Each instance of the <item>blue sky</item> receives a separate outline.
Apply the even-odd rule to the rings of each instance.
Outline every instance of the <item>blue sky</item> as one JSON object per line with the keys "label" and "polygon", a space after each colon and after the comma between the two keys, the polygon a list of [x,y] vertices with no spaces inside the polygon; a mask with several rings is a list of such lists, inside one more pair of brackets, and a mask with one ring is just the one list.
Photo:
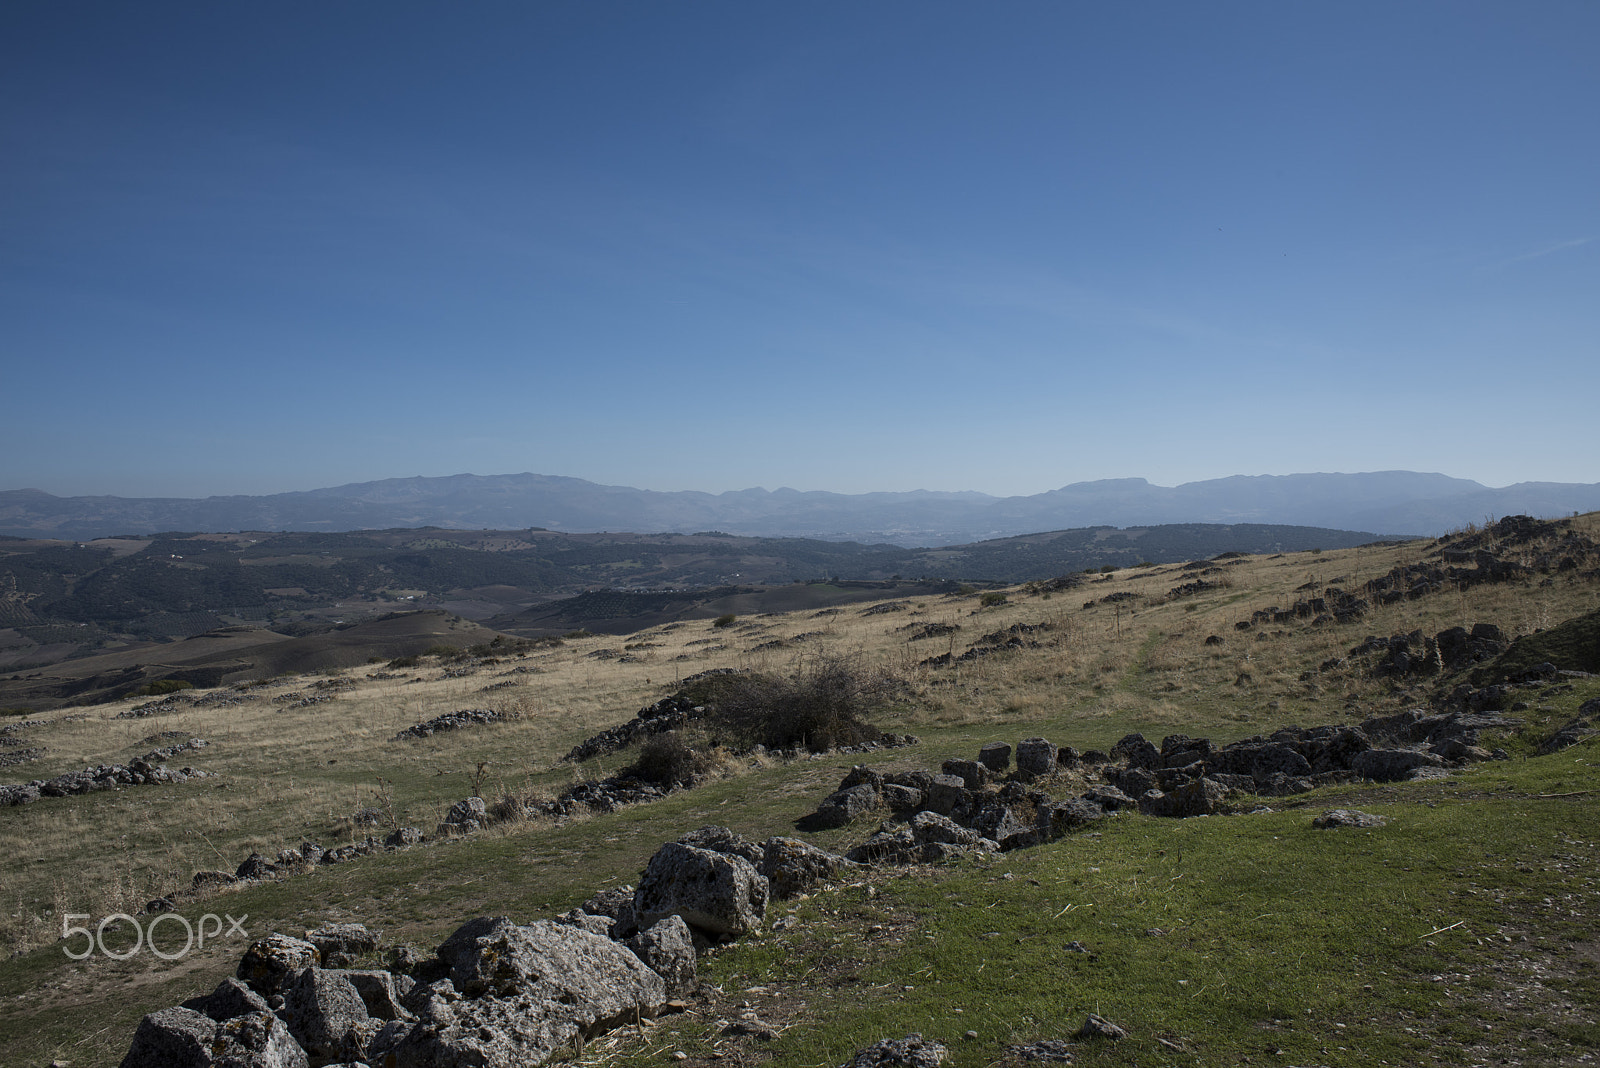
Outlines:
{"label": "blue sky", "polygon": [[861,2],[195,3],[10,0],[0,14],[0,489],[171,496],[278,492],[396,476],[532,471],[656,489],[974,490],[1021,495],[1097,478],[1142,476],[1162,485],[1235,474],[1414,469],[1482,480],[1600,482],[1594,411],[1600,376],[1600,6],[1593,3],[1029,3]]}

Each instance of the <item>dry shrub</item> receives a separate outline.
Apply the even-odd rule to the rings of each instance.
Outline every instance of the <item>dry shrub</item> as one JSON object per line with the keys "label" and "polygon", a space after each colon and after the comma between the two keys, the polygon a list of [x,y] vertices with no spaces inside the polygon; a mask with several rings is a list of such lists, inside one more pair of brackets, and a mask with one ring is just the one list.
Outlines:
{"label": "dry shrub", "polygon": [[650,737],[640,746],[637,761],[623,770],[623,774],[663,787],[692,787],[721,765],[721,757],[714,747],[707,745],[693,747],[678,731],[668,731]]}
{"label": "dry shrub", "polygon": [[905,687],[902,678],[887,669],[869,667],[851,656],[824,656],[804,663],[790,678],[764,674],[731,677],[717,708],[717,721],[741,743],[763,745],[770,749],[804,748],[817,752],[881,739],[883,732],[867,723],[865,717],[878,710]]}

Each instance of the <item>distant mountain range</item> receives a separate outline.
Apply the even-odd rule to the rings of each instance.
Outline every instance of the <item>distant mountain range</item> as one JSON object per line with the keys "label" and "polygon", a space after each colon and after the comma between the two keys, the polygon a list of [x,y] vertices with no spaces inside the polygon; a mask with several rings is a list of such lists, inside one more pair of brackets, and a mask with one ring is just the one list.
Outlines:
{"label": "distant mountain range", "polygon": [[0,533],[23,537],[73,539],[177,531],[338,531],[432,526],[453,529],[545,529],[568,532],[615,531],[678,533],[717,531],[751,537],[801,537],[920,547],[959,544],[1028,533],[1094,526],[1126,527],[1176,523],[1281,524],[1375,531],[1388,535],[1432,535],[1512,513],[1552,517],[1600,509],[1600,484],[1524,482],[1499,489],[1437,473],[1391,472],[1228,477],[1161,488],[1141,478],[1088,481],[1029,496],[997,497],[975,492],[910,491],[855,494],[754,489],[713,494],[693,491],[660,492],[597,484],[576,478],[530,474],[392,479],[275,495],[186,498],[57,497],[35,489],[0,491]]}

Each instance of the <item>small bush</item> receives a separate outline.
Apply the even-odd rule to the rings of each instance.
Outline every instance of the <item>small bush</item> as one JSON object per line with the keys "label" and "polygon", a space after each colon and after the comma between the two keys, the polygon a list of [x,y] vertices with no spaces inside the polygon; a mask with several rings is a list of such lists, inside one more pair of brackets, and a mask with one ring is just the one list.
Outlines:
{"label": "small bush", "polygon": [[442,643],[431,646],[420,655],[437,657],[441,660],[454,660],[463,658],[467,655],[459,647]]}
{"label": "small bush", "polygon": [[805,748],[815,752],[881,739],[883,732],[865,722],[864,716],[882,707],[902,684],[891,672],[866,668],[851,658],[831,657],[811,662],[790,678],[767,675],[731,675],[716,710],[716,720],[740,741],[776,749]]}
{"label": "small bush", "polygon": [[591,632],[581,628],[564,633],[561,637],[566,640],[578,640],[591,637],[593,636]]}
{"label": "small bush", "polygon": [[396,657],[388,662],[387,667],[393,669],[413,668],[419,666],[420,662],[420,657],[415,655]]}
{"label": "small bush", "polygon": [[725,614],[718,617],[713,621],[712,626],[719,629],[726,628],[734,624],[737,618],[735,614]]}
{"label": "small bush", "polygon": [[705,746],[697,749],[690,746],[679,732],[669,731],[651,737],[642,744],[636,761],[623,772],[648,783],[664,787],[691,787],[720,764],[713,747]]}
{"label": "small bush", "polygon": [[194,684],[185,680],[171,679],[163,679],[152,682],[139,690],[138,694],[145,696],[160,696],[188,689],[194,688]]}
{"label": "small bush", "polygon": [[979,602],[981,607],[992,607],[1007,603],[1007,596],[1004,592],[996,591],[989,591],[982,594]]}

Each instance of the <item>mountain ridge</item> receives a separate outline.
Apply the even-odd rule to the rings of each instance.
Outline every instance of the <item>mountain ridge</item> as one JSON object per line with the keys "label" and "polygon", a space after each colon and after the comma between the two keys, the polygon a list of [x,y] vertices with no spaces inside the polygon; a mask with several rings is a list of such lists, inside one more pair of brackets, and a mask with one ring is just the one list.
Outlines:
{"label": "mountain ridge", "polygon": [[1049,530],[1101,525],[1121,527],[1177,523],[1262,523],[1368,530],[1397,535],[1434,535],[1499,515],[1522,514],[1549,517],[1600,509],[1600,484],[1525,482],[1499,488],[1441,474],[1396,471],[1228,476],[1162,488],[1141,477],[1074,482],[1039,494],[997,497],[975,491],[878,491],[856,494],[755,487],[714,493],[692,490],[662,491],[601,484],[569,476],[535,474],[411,476],[268,495],[224,495],[196,498],[59,497],[38,489],[0,490],[0,535],[78,539],[175,531],[298,530],[326,532],[424,526],[464,529],[544,528],[567,532],[627,531],[681,533],[714,530],[754,537],[800,537],[933,547]]}

